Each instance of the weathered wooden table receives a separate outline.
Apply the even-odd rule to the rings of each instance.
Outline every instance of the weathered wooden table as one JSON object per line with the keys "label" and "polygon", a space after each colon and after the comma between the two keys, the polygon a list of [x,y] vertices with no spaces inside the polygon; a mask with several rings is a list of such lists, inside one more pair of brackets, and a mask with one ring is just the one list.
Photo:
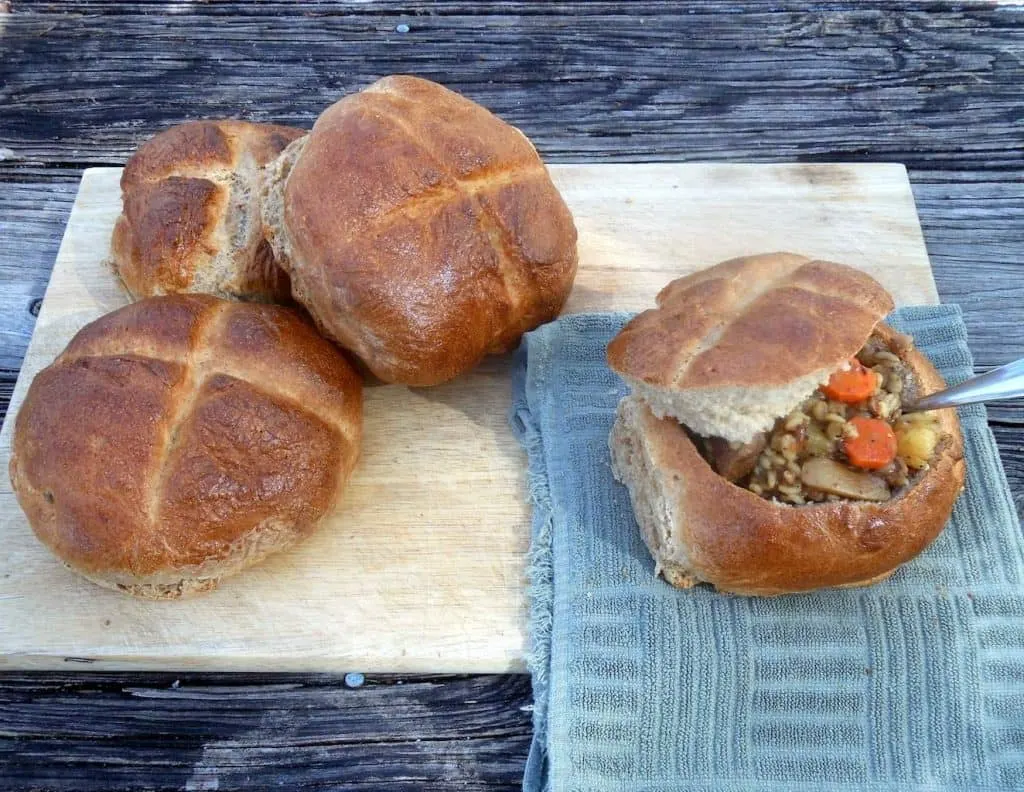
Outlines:
{"label": "weathered wooden table", "polygon": [[[908,166],[941,297],[963,306],[979,371],[1024,353],[1024,7],[981,4],[824,3],[810,12],[788,2],[501,3],[496,10],[471,2],[371,3],[16,2],[0,2],[0,416],[8,401],[83,167],[121,164],[140,141],[162,127],[188,119],[232,115],[308,126],[324,105],[388,72],[415,72],[464,92],[524,129],[550,161],[901,161]],[[523,676],[375,678],[350,688],[340,676],[97,674],[69,672],[0,674],[0,789],[242,789],[309,786],[360,789],[470,789],[518,787],[530,737],[530,682]],[[1024,407],[1008,403],[989,410],[1019,512],[1024,508]]]}

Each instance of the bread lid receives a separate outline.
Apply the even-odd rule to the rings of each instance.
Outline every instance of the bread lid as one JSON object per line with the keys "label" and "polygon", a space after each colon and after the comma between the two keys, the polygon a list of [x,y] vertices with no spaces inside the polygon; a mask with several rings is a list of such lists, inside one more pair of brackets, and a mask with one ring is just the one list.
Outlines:
{"label": "bread lid", "polygon": [[877,323],[893,309],[893,300],[886,290],[866,273],[841,264],[781,252],[735,258],[669,283],[657,296],[657,308],[640,313],[608,344],[607,362],[660,417],[669,415],[701,434],[745,443],[797,406],[864,345]]}

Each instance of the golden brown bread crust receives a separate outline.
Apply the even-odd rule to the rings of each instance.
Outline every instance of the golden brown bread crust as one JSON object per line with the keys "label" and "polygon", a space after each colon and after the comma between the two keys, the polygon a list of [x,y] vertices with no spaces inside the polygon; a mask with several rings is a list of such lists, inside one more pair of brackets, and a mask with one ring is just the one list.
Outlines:
{"label": "golden brown bread crust", "polygon": [[121,178],[123,212],[116,222],[111,245],[114,266],[129,292],[136,298],[180,292],[208,292],[225,298],[286,302],[291,295],[287,275],[275,264],[270,246],[263,238],[258,201],[259,171],[305,131],[289,127],[234,121],[197,121],[174,126],[143,143],[127,163]]}
{"label": "golden brown bread crust", "polygon": [[361,381],[337,350],[291,310],[276,306],[233,303],[205,295],[177,295],[140,301],[107,315],[82,329],[58,358],[34,378],[16,420],[10,466],[12,485],[37,537],[72,568],[99,584],[150,597],[171,597],[216,586],[217,581],[311,533],[338,502],[358,454],[361,440]]}
{"label": "golden brown bread crust", "polygon": [[609,344],[607,356],[610,367],[623,377],[674,391],[702,388],[782,386],[795,379],[834,366],[860,349],[876,323],[893,308],[892,299],[882,286],[865,273],[847,266],[789,253],[772,253],[732,259],[669,283],[657,296],[657,308],[638,314]]}
{"label": "golden brown bread crust", "polygon": [[[963,440],[954,410],[936,411],[946,439],[937,452],[937,458],[908,491],[888,502],[874,503],[847,501],[795,507],[769,501],[718,476],[695,448],[683,426],[671,419],[658,419],[640,399],[632,395],[621,402],[610,442],[616,478],[628,483],[644,538],[667,581],[681,588],[708,581],[722,591],[746,595],[772,595],[839,586],[866,585],[883,578],[922,551],[941,532],[964,485]],[[924,395],[945,387],[931,363],[913,347],[902,346],[899,353],[915,373]],[[880,324],[878,329],[887,339],[895,336],[890,329]],[[665,505],[660,513],[655,499]]]}
{"label": "golden brown bread crust", "polygon": [[470,100],[427,80],[404,76],[386,78],[326,109],[300,150],[286,153],[297,161],[271,178],[286,182],[265,188],[284,205],[263,213],[278,258],[291,275],[294,295],[309,311],[325,334],[358,355],[380,379],[424,386],[445,381],[476,365],[486,354],[508,351],[524,332],[556,316],[567,298],[577,268],[576,233],[571,215],[527,137]]}

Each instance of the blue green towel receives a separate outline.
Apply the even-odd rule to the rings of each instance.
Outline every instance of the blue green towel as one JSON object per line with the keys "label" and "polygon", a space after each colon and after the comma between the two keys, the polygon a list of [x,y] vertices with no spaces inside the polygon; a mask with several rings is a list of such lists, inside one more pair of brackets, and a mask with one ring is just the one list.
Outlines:
{"label": "blue green towel", "polygon": [[[770,599],[726,596],[705,587],[680,592],[654,577],[653,565],[634,521],[627,491],[612,478],[607,443],[615,408],[626,389],[605,364],[605,346],[628,317],[608,314],[571,316],[529,333],[518,354],[511,421],[529,456],[529,486],[534,512],[531,559],[531,629],[535,735],[524,781],[526,791],[685,790],[716,792],[802,790],[1022,790],[1024,782],[1024,542],[985,412],[979,405],[961,410],[969,480],[950,524],[930,548],[887,581],[867,589],[836,590]],[[970,376],[973,368],[960,311],[954,306],[902,308],[889,321],[913,336],[951,384]]]}

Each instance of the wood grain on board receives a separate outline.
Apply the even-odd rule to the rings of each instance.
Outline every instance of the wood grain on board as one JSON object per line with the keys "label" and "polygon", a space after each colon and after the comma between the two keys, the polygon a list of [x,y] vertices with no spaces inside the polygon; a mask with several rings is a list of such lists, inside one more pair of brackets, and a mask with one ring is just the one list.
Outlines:
{"label": "wood grain on board", "polygon": [[[227,581],[213,594],[176,602],[145,602],[99,588],[69,572],[33,538],[5,478],[0,485],[0,543],[8,552],[0,561],[0,667],[40,668],[65,667],[69,656],[99,668],[255,670],[337,670],[447,672],[522,670],[524,645],[525,565],[530,513],[524,486],[525,460],[507,425],[511,360],[503,356],[452,382],[429,390],[377,385],[366,392],[364,453],[341,508],[319,533],[298,547]],[[579,232],[580,269],[567,311],[639,310],[652,304],[655,293],[669,280],[722,259],[746,253],[789,249],[858,266],[874,274],[902,304],[938,301],[905,171],[898,165],[788,165],[608,164],[553,166],[552,174],[575,216]],[[13,415],[32,376],[52,360],[81,326],[126,302],[126,296],[104,264],[111,228],[120,208],[117,169],[105,168],[85,172],[12,402]],[[13,422],[7,420],[0,438],[0,463],[6,465]]]}

